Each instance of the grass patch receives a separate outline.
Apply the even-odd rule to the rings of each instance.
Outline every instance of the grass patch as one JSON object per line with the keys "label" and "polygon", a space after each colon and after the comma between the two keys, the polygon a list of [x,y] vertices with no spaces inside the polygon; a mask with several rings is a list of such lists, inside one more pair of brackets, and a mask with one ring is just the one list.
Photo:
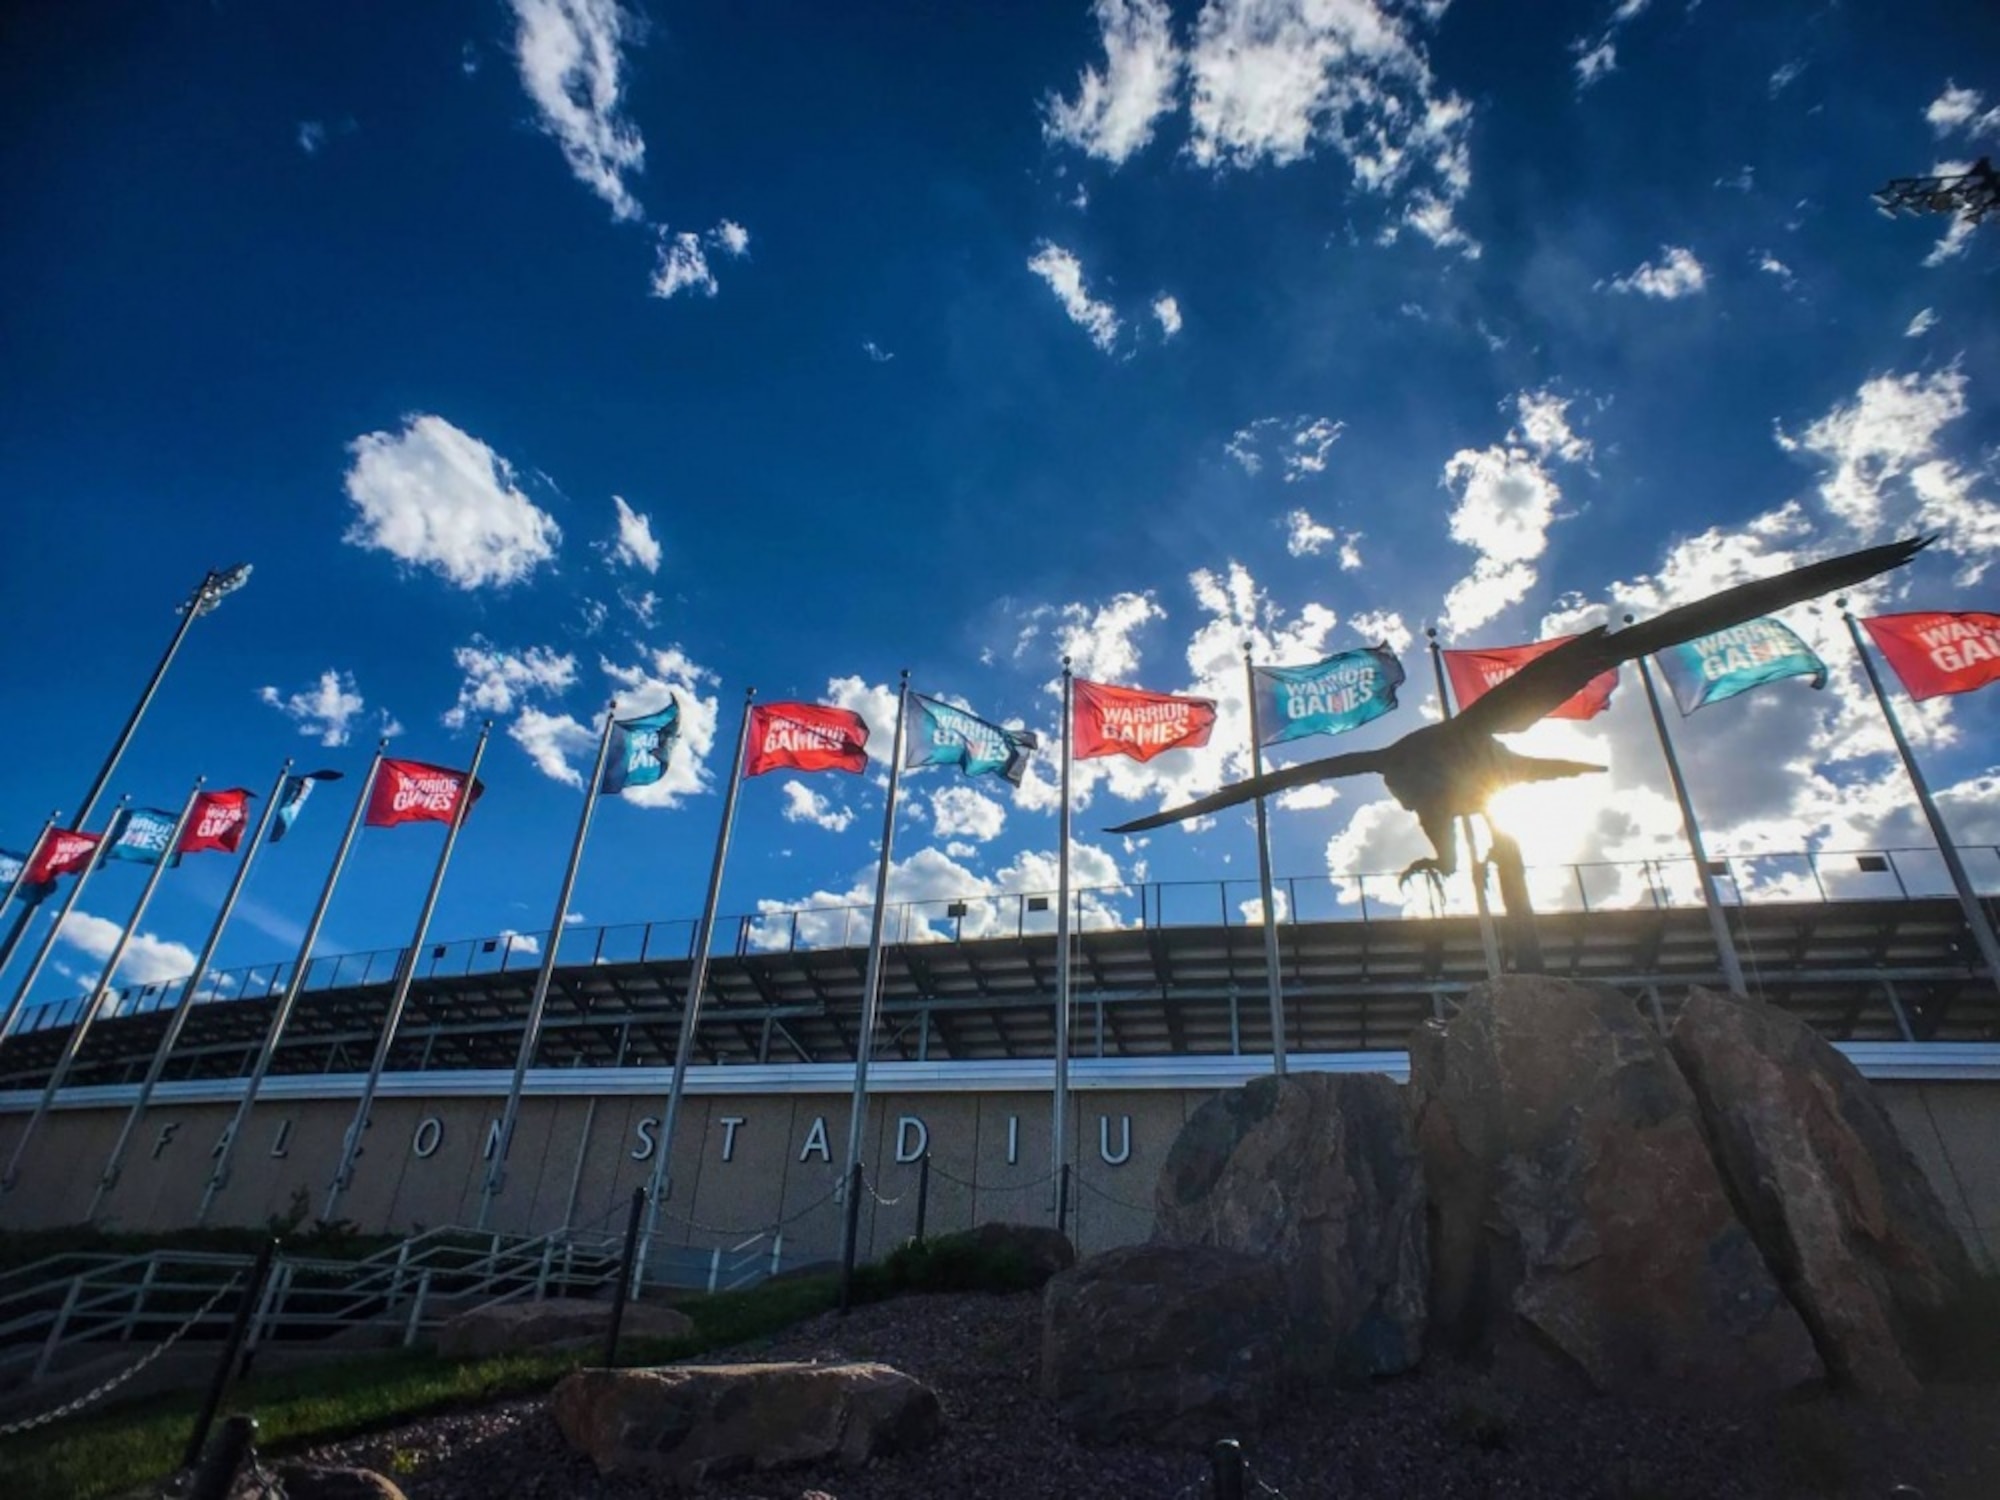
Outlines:
{"label": "grass patch", "polygon": [[853,1289],[855,1300],[867,1302],[910,1293],[1016,1292],[1039,1288],[1049,1277],[1049,1267],[1040,1266],[1014,1246],[991,1242],[974,1230],[903,1244],[882,1261],[856,1268]]}
{"label": "grass patch", "polygon": [[[251,1379],[232,1390],[223,1411],[250,1411],[258,1418],[260,1452],[278,1452],[378,1431],[421,1416],[546,1390],[571,1369],[598,1362],[595,1356],[566,1351],[458,1362],[419,1352],[360,1355],[322,1367]],[[176,1469],[200,1402],[199,1390],[154,1397],[0,1443],[0,1494],[11,1500],[105,1500],[156,1484]],[[837,1291],[831,1278],[811,1278],[692,1298],[679,1305],[695,1324],[692,1336],[674,1340],[623,1340],[619,1359],[624,1366],[665,1363],[772,1334],[834,1306]]]}

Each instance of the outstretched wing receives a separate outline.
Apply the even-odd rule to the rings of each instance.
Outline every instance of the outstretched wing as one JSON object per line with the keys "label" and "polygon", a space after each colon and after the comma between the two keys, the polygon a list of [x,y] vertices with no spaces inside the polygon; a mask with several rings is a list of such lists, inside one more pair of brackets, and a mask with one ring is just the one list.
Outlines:
{"label": "outstretched wing", "polygon": [[1263,796],[1324,780],[1378,772],[1390,761],[1387,749],[1338,755],[1273,771],[1223,789],[1205,798],[1106,830],[1111,833],[1129,833],[1143,831],[1221,810]]}
{"label": "outstretched wing", "polygon": [[1616,632],[1597,627],[1534,660],[1474,702],[1460,716],[1472,730],[1488,734],[1515,733],[1526,729],[1563,703],[1596,676],[1619,665],[1860,582],[1908,562],[1935,538],[1919,536],[1845,555],[1731,588]]}

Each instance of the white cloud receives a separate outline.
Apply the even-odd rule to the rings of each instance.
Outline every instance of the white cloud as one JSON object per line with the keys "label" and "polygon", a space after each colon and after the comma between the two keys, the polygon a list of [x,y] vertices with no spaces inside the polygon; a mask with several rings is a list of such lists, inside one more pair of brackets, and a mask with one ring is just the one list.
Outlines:
{"label": "white cloud", "polygon": [[615,562],[656,574],[662,561],[662,548],[652,532],[650,517],[633,510],[622,497],[614,495],[612,499],[616,510],[617,524],[615,537],[611,545],[611,556]]}
{"label": "white cloud", "polygon": [[503,928],[498,936],[509,955],[538,956],[542,950],[540,939],[534,935],[520,932],[511,928]]}
{"label": "white cloud", "polygon": [[[196,953],[186,946],[142,931],[133,935],[124,952],[114,979],[121,979],[128,984],[145,985],[186,978],[194,972]],[[119,923],[74,909],[62,922],[60,939],[100,962],[108,959],[124,929]]]}
{"label": "white cloud", "polygon": [[1089,156],[1119,165],[1151,142],[1156,121],[1174,108],[1174,97],[1183,57],[1173,37],[1170,12],[1163,0],[1097,0],[1093,8],[1100,30],[1107,63],[1103,71],[1087,67],[1079,76],[1075,99],[1049,98],[1043,105],[1044,138],[1084,151]]}
{"label": "white cloud", "polygon": [[535,105],[542,130],[557,142],[574,175],[609,204],[616,220],[637,220],[644,212],[627,187],[627,178],[643,170],[645,147],[640,131],[622,114],[622,43],[641,39],[643,23],[614,0],[510,0],[517,20],[515,56],[524,88]]}
{"label": "white cloud", "polygon": [[1436,244],[1472,256],[1479,250],[1452,219],[1470,184],[1470,104],[1438,88],[1417,32],[1442,14],[1442,5],[1393,7],[1378,0],[1208,0],[1198,16],[1188,58],[1191,134],[1187,152],[1200,165],[1219,169],[1291,164],[1328,144],[1346,159],[1361,189],[1384,197],[1396,194],[1420,174],[1427,179],[1412,195],[1399,220]]}
{"label": "white cloud", "polygon": [[1937,324],[1938,318],[1933,309],[1926,307],[1914,316],[1905,330],[1905,337],[1914,338],[1921,337]]}
{"label": "white cloud", "polygon": [[1414,639],[1414,634],[1397,611],[1370,611],[1351,615],[1347,623],[1360,639],[1369,644],[1385,644],[1399,654],[1407,649]]}
{"label": "white cloud", "polygon": [[504,652],[476,634],[469,644],[454,649],[453,660],[464,676],[456,704],[442,716],[447,727],[460,728],[474,715],[497,717],[511,713],[524,696],[535,693],[561,694],[575,682],[576,658],[547,647],[531,647],[520,653]]}
{"label": "white cloud", "polygon": [[[1017,662],[1024,659],[1045,633],[1053,637],[1051,657],[1070,656],[1074,673],[1086,679],[1115,682],[1137,669],[1141,654],[1135,636],[1148,624],[1166,617],[1151,593],[1124,592],[1093,608],[1078,602],[1058,607],[1042,605],[1026,613],[1011,655]],[[1051,691],[1060,690],[1052,680]]]}
{"label": "white cloud", "polygon": [[524,751],[545,776],[569,786],[583,788],[584,778],[577,765],[587,768],[593,763],[600,730],[584,724],[568,714],[552,714],[528,704],[523,707],[506,732]]}
{"label": "white cloud", "polygon": [[828,831],[838,833],[846,831],[854,821],[855,812],[847,806],[836,806],[825,796],[794,779],[785,781],[780,787],[785,799],[781,812],[786,821],[808,823]]}
{"label": "white cloud", "polygon": [[709,233],[709,242],[733,258],[741,258],[748,253],[750,235],[746,228],[732,220],[722,219]]}
{"label": "white cloud", "polygon": [[860,676],[851,675],[828,680],[824,702],[857,713],[868,727],[867,753],[870,760],[885,767],[889,764],[895,730],[898,702],[898,690],[885,684],[868,684]]}
{"label": "white cloud", "polygon": [[1344,424],[1329,418],[1302,414],[1290,419],[1272,417],[1259,419],[1234,433],[1225,450],[1249,475],[1261,472],[1270,457],[1280,460],[1284,481],[1291,484],[1326,471],[1330,449],[1344,431]]}
{"label": "white cloud", "polygon": [[969,786],[952,784],[936,791],[929,797],[934,833],[939,838],[961,837],[980,843],[995,839],[1005,827],[1006,809],[1001,803]]}
{"label": "white cloud", "polygon": [[2000,134],[2000,106],[1987,110],[1982,108],[1984,101],[1980,91],[1958,86],[1949,80],[1943,91],[1926,109],[1925,116],[1939,138],[1958,132],[1974,137],[1984,134]]}
{"label": "white cloud", "polygon": [[1287,552],[1294,557],[1317,555],[1339,538],[1336,531],[1317,522],[1303,509],[1294,509],[1283,520],[1287,530]]}
{"label": "white cloud", "polygon": [[1673,300],[1698,293],[1706,287],[1706,270],[1688,247],[1662,246],[1659,262],[1644,261],[1630,274],[1612,279],[1612,290],[1622,293],[1635,293],[1661,300]]}
{"label": "white cloud", "polygon": [[711,298],[717,295],[719,288],[710,268],[699,236],[692,232],[673,233],[661,228],[658,246],[658,259],[651,285],[652,296],[670,298],[683,291],[695,291]]}
{"label": "white cloud", "polygon": [[1615,44],[1607,38],[1593,44],[1580,42],[1574,65],[1579,89],[1587,88],[1617,69]]}
{"label": "white cloud", "polygon": [[[349,743],[354,725],[367,707],[351,672],[327,669],[313,685],[301,691],[283,695],[277,687],[266,685],[258,691],[259,700],[297,722],[302,735],[315,738],[324,746],[335,747]],[[381,715],[384,735],[400,732],[400,727],[385,713]]]}
{"label": "white cloud", "polygon": [[1568,401],[1545,391],[1520,393],[1516,398],[1517,424],[1503,443],[1481,450],[1462,449],[1446,463],[1442,481],[1458,498],[1447,520],[1451,538],[1479,554],[1471,572],[1450,588],[1444,608],[1444,622],[1454,632],[1476,628],[1526,597],[1538,578],[1536,564],[1543,552],[1562,492],[1545,465],[1550,461],[1581,462],[1590,455],[1590,445],[1572,431],[1567,420]]}
{"label": "white cloud", "polygon": [[863,348],[871,362],[880,363],[886,363],[891,361],[895,358],[895,354],[884,350],[871,340],[864,343]]}
{"label": "white cloud", "polygon": [[512,466],[486,445],[436,415],[406,417],[401,433],[373,432],[355,439],[347,449],[354,458],[345,477],[346,494],[359,513],[342,537],[348,544],[385,552],[410,565],[428,567],[461,590],[516,583],[553,558],[562,533],[556,523],[516,486]]}
{"label": "white cloud", "polygon": [[1108,354],[1115,345],[1121,329],[1120,321],[1110,304],[1091,299],[1085,287],[1081,264],[1073,253],[1048,241],[1039,241],[1034,255],[1027,262],[1028,268],[1043,279],[1054,293],[1072,322],[1086,330],[1095,346]]}
{"label": "white cloud", "polygon": [[299,124],[297,131],[297,142],[301,150],[310,155],[315,154],[323,148],[328,138],[327,126],[321,121],[304,121]]}
{"label": "white cloud", "polygon": [[[1978,225],[1968,216],[1960,212],[1952,220],[1944,234],[1940,237],[1922,263],[1925,268],[1936,268],[1964,254],[1969,247],[1972,234]],[[1973,164],[1962,160],[1933,162],[1928,175],[1935,177],[1957,177],[1969,172]]]}
{"label": "white cloud", "polygon": [[1768,89],[1771,97],[1775,98],[1779,95],[1801,76],[1806,68],[1806,63],[1801,59],[1794,59],[1784,63],[1774,70],[1769,80]]}
{"label": "white cloud", "polygon": [[1176,297],[1162,293],[1152,304],[1152,311],[1162,330],[1163,339],[1171,339],[1182,331],[1183,319]]}
{"label": "white cloud", "polygon": [[630,610],[639,626],[648,629],[655,626],[659,595],[650,590],[634,595],[621,590],[619,594],[620,602]]}
{"label": "white cloud", "polygon": [[678,645],[643,650],[639,661],[628,666],[601,659],[600,667],[618,688],[617,714],[622,719],[636,717],[663,707],[670,693],[680,704],[680,734],[661,781],[648,786],[632,788],[621,794],[627,802],[646,807],[674,808],[690,797],[710,791],[714,783],[708,764],[718,736],[719,703],[713,689],[717,680],[714,673],[690,659]]}
{"label": "white cloud", "polygon": [[1791,268],[1768,251],[1753,252],[1759,270],[1778,279],[1788,290],[1796,284],[1796,277]]}

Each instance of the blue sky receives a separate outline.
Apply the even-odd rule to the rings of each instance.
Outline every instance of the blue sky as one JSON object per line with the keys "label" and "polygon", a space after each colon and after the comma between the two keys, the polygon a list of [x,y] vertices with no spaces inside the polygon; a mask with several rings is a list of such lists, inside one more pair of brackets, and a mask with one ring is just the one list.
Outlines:
{"label": "blue sky", "polygon": [[[1294,0],[756,7],[486,0],[434,5],[65,4],[14,15],[0,56],[1,332],[12,373],[0,413],[10,631],[0,681],[14,724],[0,823],[19,847],[51,807],[75,805],[203,568],[248,559],[254,580],[195,630],[113,789],[170,806],[194,776],[266,789],[284,755],[359,772],[385,723],[398,755],[461,764],[490,712],[487,785],[432,927],[436,939],[546,928],[596,713],[614,689],[636,708],[680,690],[691,724],[675,775],[644,804],[604,809],[573,907],[592,923],[686,916],[698,909],[742,692],[846,702],[880,719],[895,677],[1053,736],[1057,655],[1102,678],[1223,700],[1210,750],[1080,771],[1078,872],[1087,883],[1248,877],[1255,859],[1245,818],[1127,843],[1097,829],[1245,773],[1240,641],[1287,662],[1440,626],[1468,646],[1518,642],[1924,526],[1945,542],[1867,603],[1984,608],[2000,539],[2000,344],[1991,310],[2000,232],[1878,214],[1872,188],[2000,144],[2000,20],[1977,7]],[[1835,668],[1823,695],[1791,682],[1704,712],[1679,730],[1710,840],[1725,852],[1924,841],[1833,615],[1788,614]],[[1523,747],[1610,761],[1611,775],[1529,795],[1511,811],[1533,862],[1670,856],[1680,845],[1636,680],[1591,726],[1542,726]],[[870,885],[882,794],[871,778],[773,776],[746,788],[724,911],[856,898]],[[1053,881],[1053,764],[1024,787],[910,777],[894,892],[912,898],[1040,889]],[[1413,823],[1369,780],[1295,798],[1274,817],[1281,875],[1396,869],[1422,850]],[[364,834],[321,951],[403,942],[442,835],[430,827]],[[351,781],[261,861],[223,963],[287,956],[332,852]],[[1965,839],[1998,839],[1992,695],[1935,703],[1908,718]],[[210,856],[166,878],[127,977],[165,977],[199,943],[230,870]],[[37,995],[71,992],[105,953],[105,923],[81,924]],[[1419,645],[1402,710],[1350,738],[1379,744],[1435,711]],[[82,909],[122,921],[141,877],[119,869],[94,881]]]}

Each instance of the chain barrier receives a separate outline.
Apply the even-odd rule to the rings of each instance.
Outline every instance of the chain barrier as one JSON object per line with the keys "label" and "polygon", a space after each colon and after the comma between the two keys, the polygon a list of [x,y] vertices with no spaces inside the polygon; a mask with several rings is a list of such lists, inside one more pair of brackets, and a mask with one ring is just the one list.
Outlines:
{"label": "chain barrier", "polygon": [[1072,1181],[1080,1185],[1088,1192],[1116,1206],[1138,1213],[1150,1215],[1156,1211],[1152,1206],[1133,1203],[1119,1197],[1099,1187],[1079,1174],[1073,1174]]}
{"label": "chain barrier", "polygon": [[162,1356],[199,1322],[210,1314],[230,1292],[239,1288],[242,1278],[237,1275],[220,1286],[202,1306],[152,1350],[84,1395],[42,1414],[0,1426],[0,1439],[9,1438],[51,1424],[92,1406],[128,1382]]}
{"label": "chain barrier", "polygon": [[1041,1186],[1053,1180],[1056,1174],[1053,1170],[1026,1182],[1003,1184],[984,1184],[960,1177],[933,1163],[932,1175],[977,1192],[988,1193],[1019,1191]]}
{"label": "chain barrier", "polygon": [[1263,1478],[1245,1458],[1244,1463],[1244,1472],[1262,1495],[1273,1497],[1277,1500],[1288,1500],[1283,1492]]}
{"label": "chain barrier", "polygon": [[659,1210],[660,1217],[702,1233],[723,1236],[744,1236],[775,1231],[789,1226],[837,1197],[841,1189],[841,1179],[836,1177],[821,1196],[773,1223],[736,1227],[708,1224],[693,1218],[675,1213],[662,1203]]}
{"label": "chain barrier", "polygon": [[894,1207],[902,1203],[908,1195],[908,1189],[894,1198],[884,1198],[867,1179],[865,1173],[862,1180],[864,1189],[877,1205],[883,1207]]}

